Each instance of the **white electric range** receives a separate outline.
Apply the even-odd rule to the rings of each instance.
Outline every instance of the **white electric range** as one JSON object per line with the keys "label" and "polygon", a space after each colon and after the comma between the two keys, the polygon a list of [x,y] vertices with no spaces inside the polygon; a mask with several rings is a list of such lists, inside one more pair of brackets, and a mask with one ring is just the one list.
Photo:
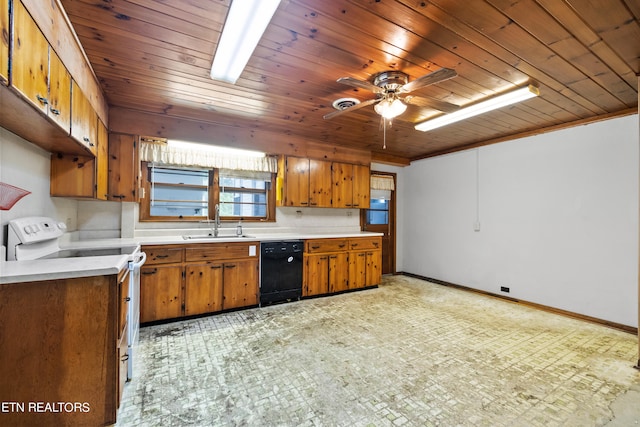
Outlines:
{"label": "white electric range", "polygon": [[127,330],[129,347],[128,370],[128,379],[133,379],[133,364],[135,349],[139,339],[140,309],[140,269],[146,260],[146,254],[140,250],[140,245],[131,245],[106,247],[102,246],[72,245],[60,249],[59,240],[67,230],[66,225],[51,218],[34,216],[11,220],[8,225],[7,256],[7,261],[28,261],[50,259],[66,259],[120,255],[125,255],[127,259],[127,267],[129,271],[129,292]]}

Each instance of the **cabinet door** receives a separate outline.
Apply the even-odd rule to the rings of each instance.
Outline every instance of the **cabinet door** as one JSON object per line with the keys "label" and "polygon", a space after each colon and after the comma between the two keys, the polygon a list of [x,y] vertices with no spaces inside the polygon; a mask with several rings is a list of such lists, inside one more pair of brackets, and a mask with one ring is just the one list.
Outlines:
{"label": "cabinet door", "polygon": [[96,185],[95,198],[102,200],[107,200],[108,194],[108,164],[109,160],[108,155],[108,131],[105,125],[96,116],[97,126],[97,138],[96,167]]}
{"label": "cabinet door", "polygon": [[50,49],[49,64],[49,116],[68,134],[70,133],[71,121],[71,77],[68,71],[53,49]]}
{"label": "cabinet door", "polygon": [[108,169],[108,182],[109,200],[134,202],[137,201],[137,193],[139,170],[139,159],[135,135],[114,134],[110,132],[108,148],[109,152]]}
{"label": "cabinet door", "polygon": [[20,1],[16,0],[13,2],[14,26],[14,33],[12,57],[12,85],[18,90],[38,108],[46,114],[48,107],[48,56],[49,46],[44,36]]}
{"label": "cabinet door", "polygon": [[329,292],[329,255],[325,254],[321,254],[317,255],[310,255],[306,257],[305,282],[303,288],[303,296],[323,295]]}
{"label": "cabinet door", "polygon": [[381,280],[382,262],[382,256],[381,251],[366,252],[366,261],[365,286],[372,286],[380,284]]}
{"label": "cabinet door", "polygon": [[357,289],[362,288],[366,286],[366,252],[349,252],[349,289]]}
{"label": "cabinet door", "polygon": [[92,153],[96,154],[97,148],[96,140],[97,128],[97,116],[90,103],[80,88],[72,81],[71,136],[76,140],[87,147]]}
{"label": "cabinet door", "polygon": [[347,252],[334,254],[329,255],[329,261],[328,265],[329,269],[329,292],[332,293],[344,291],[348,289],[348,273],[349,269]]}
{"label": "cabinet door", "polygon": [[353,207],[353,165],[349,164],[334,162],[332,165],[332,177],[333,185],[332,206],[336,208],[349,208]]}
{"label": "cabinet door", "polygon": [[185,315],[188,316],[219,311],[222,310],[223,292],[223,265],[220,263],[214,264],[190,265],[186,267],[185,298]]}
{"label": "cabinet door", "polygon": [[292,157],[287,157],[286,162],[285,185],[285,191],[284,200],[285,206],[309,206],[309,159]]}
{"label": "cabinet door", "polygon": [[156,266],[154,267],[142,267],[141,272],[140,305],[140,319],[141,323],[149,322],[159,320],[175,318],[182,316],[182,266]]}
{"label": "cabinet door", "polygon": [[9,0],[0,0],[0,84],[7,85],[8,83],[8,74],[9,52]]}
{"label": "cabinet door", "polygon": [[95,189],[95,158],[59,153],[53,155],[51,159],[50,193],[52,196],[93,198]]}
{"label": "cabinet door", "polygon": [[331,207],[332,190],[331,167],[331,162],[316,160],[309,160],[309,206],[318,207]]}
{"label": "cabinet door", "polygon": [[223,309],[228,309],[252,306],[258,304],[258,295],[259,289],[258,274],[259,264],[258,260],[245,260],[225,263],[223,267]]}
{"label": "cabinet door", "polygon": [[352,202],[354,208],[365,209],[370,208],[370,170],[369,166],[359,165],[353,165],[353,197]]}

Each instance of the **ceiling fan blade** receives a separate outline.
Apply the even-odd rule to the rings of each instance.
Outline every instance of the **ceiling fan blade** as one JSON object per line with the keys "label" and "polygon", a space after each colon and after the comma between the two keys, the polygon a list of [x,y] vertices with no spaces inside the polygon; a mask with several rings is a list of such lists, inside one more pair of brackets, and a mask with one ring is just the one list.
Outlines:
{"label": "ceiling fan blade", "polygon": [[460,109],[460,106],[454,104],[439,100],[429,97],[407,96],[403,100],[407,103],[413,105],[424,107],[431,108],[447,113],[451,113],[456,111]]}
{"label": "ceiling fan blade", "polygon": [[439,70],[423,76],[416,79],[402,86],[401,91],[405,93],[411,92],[427,86],[447,80],[453,78],[457,76],[457,73],[454,69],[443,68]]}
{"label": "ceiling fan blade", "polygon": [[323,116],[324,119],[330,119],[345,113],[351,112],[367,106],[374,104],[383,98],[375,98],[373,99],[367,100],[360,103],[344,109],[334,111]]}
{"label": "ceiling fan blade", "polygon": [[369,82],[353,78],[354,77],[342,77],[337,80],[338,84],[339,83],[345,84],[353,87],[360,88],[376,93],[383,93],[385,90]]}

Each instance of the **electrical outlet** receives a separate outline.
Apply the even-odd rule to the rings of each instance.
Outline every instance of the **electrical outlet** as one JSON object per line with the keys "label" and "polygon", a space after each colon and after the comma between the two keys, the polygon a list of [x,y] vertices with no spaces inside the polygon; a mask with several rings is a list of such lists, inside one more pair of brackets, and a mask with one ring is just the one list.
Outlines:
{"label": "electrical outlet", "polygon": [[509,287],[501,286],[500,289],[501,292],[509,293],[510,292],[510,288]]}

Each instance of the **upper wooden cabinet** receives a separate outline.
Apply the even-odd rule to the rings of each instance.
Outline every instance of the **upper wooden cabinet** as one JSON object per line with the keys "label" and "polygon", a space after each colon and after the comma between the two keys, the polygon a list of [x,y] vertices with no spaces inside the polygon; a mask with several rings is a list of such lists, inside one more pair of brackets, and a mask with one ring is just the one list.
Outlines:
{"label": "upper wooden cabinet", "polygon": [[360,209],[369,208],[370,204],[369,200],[370,190],[370,170],[368,166],[350,164],[334,162],[332,166],[333,194],[332,207],[349,208],[356,208]]}
{"label": "upper wooden cabinet", "polygon": [[8,85],[9,49],[9,36],[10,32],[9,25],[9,0],[0,0],[0,84],[4,85]]}
{"label": "upper wooden cabinet", "polygon": [[20,1],[13,1],[13,40],[11,79],[12,86],[24,95],[30,102],[44,113],[48,114],[48,98],[49,44],[28,12]]}
{"label": "upper wooden cabinet", "polygon": [[49,84],[48,113],[49,117],[54,121],[68,134],[71,128],[71,76],[66,68],[56,53],[50,47],[49,58]]}
{"label": "upper wooden cabinet", "polygon": [[[0,0],[0,126],[52,153],[65,153],[91,157],[96,155],[97,143],[97,120],[98,116],[105,124],[108,117],[108,108],[98,83],[68,20],[57,2],[42,2],[38,0]],[[76,98],[72,109],[72,77]],[[82,93],[75,81],[80,81],[87,91]],[[72,129],[72,114],[75,110],[74,116]]]}
{"label": "upper wooden cabinet", "polygon": [[331,200],[332,196],[331,187],[331,162],[327,161],[309,159],[309,207],[324,207],[331,206]]}
{"label": "upper wooden cabinet", "polygon": [[109,181],[108,175],[109,169],[109,153],[108,149],[109,139],[108,131],[105,125],[96,116],[97,130],[96,135],[97,141],[96,164],[96,181],[95,198],[102,200],[107,200],[109,195],[108,185]]}
{"label": "upper wooden cabinet", "polygon": [[286,157],[282,156],[279,161],[277,198],[280,206],[319,207],[352,208],[369,208],[370,171],[368,166],[293,157]]}
{"label": "upper wooden cabinet", "polygon": [[108,165],[109,171],[108,176],[109,200],[134,202],[138,200],[138,191],[140,166],[137,142],[139,138],[133,135],[111,133],[109,136],[109,154]]}
{"label": "upper wooden cabinet", "polygon": [[89,198],[107,200],[108,194],[108,132],[104,124],[94,115],[96,132],[96,157],[59,153],[54,154],[51,159],[50,192],[51,196],[82,198]]}
{"label": "upper wooden cabinet", "polygon": [[74,139],[84,145],[94,154],[96,154],[97,146],[97,114],[93,109],[89,101],[80,88],[74,82],[72,85],[72,95],[71,135]]}

